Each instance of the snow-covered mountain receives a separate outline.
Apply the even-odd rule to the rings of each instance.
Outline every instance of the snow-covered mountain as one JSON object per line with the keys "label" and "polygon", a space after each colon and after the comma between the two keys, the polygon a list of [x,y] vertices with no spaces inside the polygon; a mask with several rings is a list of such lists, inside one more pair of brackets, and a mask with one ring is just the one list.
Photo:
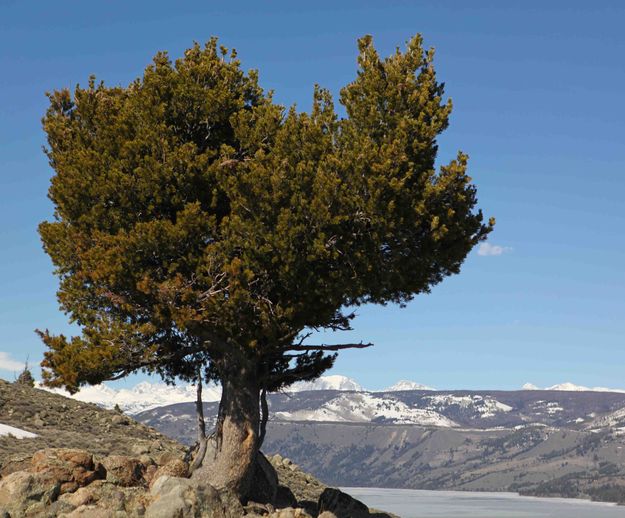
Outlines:
{"label": "snow-covered mountain", "polygon": [[[85,402],[90,402],[109,409],[118,405],[124,412],[134,415],[146,410],[178,403],[194,402],[196,398],[196,387],[191,384],[168,385],[164,383],[144,381],[131,388],[116,389],[106,384],[85,387],[73,395],[59,389],[45,389]],[[402,380],[381,391],[368,391],[353,379],[340,375],[328,375],[309,382],[297,382],[285,391],[291,393],[298,393],[308,391],[338,391],[364,394],[351,401],[349,396],[335,398],[339,402],[353,407],[361,397],[358,404],[364,405],[360,415],[370,420],[383,419],[393,420],[390,414],[385,414],[387,410],[392,413],[399,409],[393,401],[397,402],[399,395],[403,393],[422,391],[435,391],[435,389],[412,381]],[[464,415],[468,413],[478,416],[489,417],[509,411],[506,405],[489,396],[473,395],[451,395],[438,392],[435,396],[422,395],[424,405],[418,409],[417,413],[407,411],[402,419],[409,423],[432,424],[437,421],[442,408],[455,407]],[[625,393],[625,390],[598,387],[590,388],[566,382],[543,389],[529,383],[523,385],[522,389],[527,391],[534,390],[581,392],[608,392]],[[338,410],[334,404],[327,403],[310,411],[309,420],[342,421],[349,411],[344,408]],[[203,402],[218,402],[221,395],[221,387],[211,383],[203,388]],[[440,426],[453,426],[454,417]],[[303,420],[305,414],[301,413],[293,420]],[[377,398],[366,399],[377,393]]]}
{"label": "snow-covered mountain", "polygon": [[[94,403],[109,410],[117,405],[125,412],[129,414],[134,414],[157,407],[178,403],[196,401],[196,387],[187,383],[173,386],[162,383],[142,382],[129,389],[115,389],[105,384],[85,387],[72,396],[64,390],[42,388],[80,401]],[[207,402],[219,401],[221,393],[221,387],[214,385],[208,385],[203,388],[203,400]]]}
{"label": "snow-covered mountain", "polygon": [[[196,387],[191,384],[168,385],[164,383],[156,383],[144,381],[131,388],[116,389],[106,384],[83,387],[80,391],[73,395],[61,389],[49,389],[40,385],[39,388],[53,392],[85,402],[93,403],[105,408],[111,409],[117,405],[125,412],[129,414],[136,414],[154,408],[179,403],[196,401]],[[354,380],[340,375],[321,376],[312,382],[297,382],[286,390],[290,392],[297,392],[315,390],[364,391],[362,387]],[[202,397],[204,402],[210,402],[219,401],[221,394],[221,386],[212,384],[203,387]]]}
{"label": "snow-covered mountain", "polygon": [[625,393],[625,390],[621,389],[614,389],[603,387],[588,387],[574,384],[570,382],[563,382],[565,383],[558,384],[548,387],[544,388],[540,388],[535,385],[531,383],[527,383],[522,386],[522,390],[538,390],[561,391],[565,391],[584,392],[588,391],[593,392],[606,392]]}
{"label": "snow-covered mountain", "polygon": [[431,409],[414,408],[401,401],[391,398],[376,395],[366,392],[350,392],[338,396],[324,403],[316,408],[300,408],[293,411],[279,411],[274,414],[273,419],[284,421],[311,421],[334,422],[370,422],[381,421],[398,424],[415,424],[425,426],[456,427],[456,423],[437,412]]}
{"label": "snow-covered mountain", "polygon": [[287,392],[298,392],[310,390],[328,390],[351,391],[364,391],[363,387],[354,380],[345,376],[339,375],[331,375],[327,376],[323,376],[313,381],[305,381],[297,382],[287,388]]}
{"label": "snow-covered mountain", "polygon": [[423,390],[434,391],[435,389],[431,387],[412,381],[406,380],[401,380],[393,385],[384,389],[383,392],[393,392],[415,390]]}
{"label": "snow-covered mountain", "polygon": [[510,412],[513,408],[497,400],[490,396],[472,395],[438,394],[431,396],[425,396],[430,402],[428,408],[435,410],[447,410],[455,406],[461,411],[468,412],[483,418],[495,417],[499,412]]}

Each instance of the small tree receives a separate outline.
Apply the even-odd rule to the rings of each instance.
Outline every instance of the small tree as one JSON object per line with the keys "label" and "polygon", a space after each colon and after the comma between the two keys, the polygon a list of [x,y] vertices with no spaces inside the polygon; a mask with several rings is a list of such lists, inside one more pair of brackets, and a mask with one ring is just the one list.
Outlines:
{"label": "small tree", "polygon": [[340,101],[348,115],[338,119],[329,92],[316,86],[310,114],[283,108],[259,87],[256,72],[243,73],[235,55],[211,40],[204,48],[196,44],[174,63],[160,52],[142,76],[126,87],[109,87],[91,78],[87,87],[49,93],[50,106],[42,122],[48,137],[47,155],[54,170],[49,195],[55,206],[54,220],[40,224],[41,239],[60,276],[59,302],[72,321],[82,327],[82,335],[70,338],[39,332],[48,349],[42,364],[45,383],[75,391],[81,386],[119,378],[139,370],[160,374],[166,380],[218,380],[224,388],[219,408],[216,454],[205,460],[207,483],[230,488],[246,497],[265,417],[259,414],[265,394],[300,380],[312,380],[332,366],[338,349],[369,344],[316,345],[308,343],[311,330],[348,330],[354,315],[351,308],[367,303],[405,303],[458,271],[467,254],[493,228],[476,209],[476,190],[466,173],[467,157],[463,154],[436,172],[437,135],[447,127],[452,102],[443,100],[443,85],[436,80],[432,50],[424,51],[419,35],[386,60],[379,57],[369,36],[359,40],[358,77],[341,91]]}
{"label": "small tree", "polygon": [[35,381],[29,368],[27,360],[24,366],[24,368],[14,383],[31,387],[35,387]]}

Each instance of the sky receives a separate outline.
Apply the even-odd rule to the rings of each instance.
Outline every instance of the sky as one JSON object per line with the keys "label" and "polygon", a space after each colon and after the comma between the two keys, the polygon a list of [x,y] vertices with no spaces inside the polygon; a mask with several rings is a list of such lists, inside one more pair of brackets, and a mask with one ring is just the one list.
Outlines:
{"label": "sky", "polygon": [[[259,2],[65,1],[46,2],[0,0],[0,307],[0,377],[12,380],[27,359],[37,378],[44,349],[34,329],[72,333],[56,301],[57,282],[36,231],[38,223],[52,217],[53,208],[46,196],[52,171],[41,149],[45,142],[40,120],[46,109],[45,91],[86,83],[90,73],[110,84],[126,84],[139,75],[157,51],[166,49],[175,59],[195,41],[204,42],[215,34],[225,46],[236,48],[245,69],[259,69],[261,86],[275,90],[276,101],[308,110],[314,83],[323,85],[336,95],[356,74],[356,38],[371,33],[381,55],[388,55],[417,32],[436,50],[436,69],[455,105],[449,128],[440,138],[439,165],[448,162],[460,149],[470,155],[469,166],[485,216],[496,216],[497,224],[487,243],[469,255],[459,275],[448,278],[428,295],[419,296],[405,308],[369,306],[359,308],[352,332],[325,337],[328,342],[363,341],[376,343],[371,349],[343,352],[331,373],[351,376],[370,389],[382,388],[404,378],[439,388],[519,389],[526,381],[543,387],[568,380],[583,385],[625,388],[625,71],[624,4],[620,2],[494,2],[426,1]],[[137,376],[121,383],[136,383]]]}

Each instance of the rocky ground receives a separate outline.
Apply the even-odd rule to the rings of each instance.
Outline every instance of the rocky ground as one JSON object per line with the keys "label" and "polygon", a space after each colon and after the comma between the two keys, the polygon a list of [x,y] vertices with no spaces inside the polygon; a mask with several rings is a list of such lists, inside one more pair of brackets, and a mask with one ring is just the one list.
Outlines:
{"label": "rocky ground", "polygon": [[44,517],[85,518],[131,517],[164,518],[178,517],[229,518],[247,517],[300,518],[316,517],[329,518],[390,517],[390,515],[370,510],[363,504],[337,489],[329,488],[290,461],[278,455],[260,458],[254,484],[255,496],[243,506],[232,494],[219,492],[196,477],[188,476],[188,449],[123,415],[25,386],[0,381],[0,423],[38,434],[35,438],[0,437],[0,518]]}

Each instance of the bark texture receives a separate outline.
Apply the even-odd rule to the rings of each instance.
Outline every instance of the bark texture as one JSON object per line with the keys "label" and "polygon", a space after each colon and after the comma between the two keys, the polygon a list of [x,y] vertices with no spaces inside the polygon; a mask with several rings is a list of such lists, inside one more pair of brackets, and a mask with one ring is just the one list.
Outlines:
{"label": "bark texture", "polygon": [[258,434],[260,418],[259,405],[259,388],[254,376],[242,370],[239,376],[232,376],[222,380],[222,392],[214,448],[209,448],[202,465],[193,475],[204,480],[215,488],[231,490],[244,501],[249,493],[254,472],[258,448]]}

